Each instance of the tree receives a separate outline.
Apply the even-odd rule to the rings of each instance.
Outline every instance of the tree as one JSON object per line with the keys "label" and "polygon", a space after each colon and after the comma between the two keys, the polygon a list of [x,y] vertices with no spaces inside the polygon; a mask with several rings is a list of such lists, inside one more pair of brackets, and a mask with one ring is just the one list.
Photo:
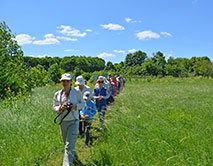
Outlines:
{"label": "tree", "polygon": [[6,24],[5,22],[0,22],[0,74],[0,83],[1,81],[0,88],[0,97],[4,97],[8,95],[8,90],[15,93],[16,94],[20,92],[23,93],[31,89],[31,88],[27,83],[28,80],[27,67],[24,62],[23,56],[23,52],[20,47],[14,39],[15,37],[10,29]]}
{"label": "tree", "polygon": [[32,68],[30,72],[31,74],[31,80],[33,87],[42,86],[46,85],[48,82],[48,75],[49,77],[48,73],[43,66],[39,65],[36,65],[38,66]]}
{"label": "tree", "polygon": [[200,76],[206,76],[208,77],[213,75],[213,66],[212,62],[210,62],[207,60],[200,60],[202,61],[198,61],[194,64],[193,68],[195,73],[195,75]]}
{"label": "tree", "polygon": [[126,66],[130,66],[141,65],[145,62],[145,60],[147,57],[146,53],[139,50],[132,54],[132,53],[127,54],[126,58],[125,56],[125,60],[124,62]]}
{"label": "tree", "polygon": [[110,61],[108,61],[106,67],[103,69],[107,71],[114,70],[115,70],[115,68],[112,62]]}
{"label": "tree", "polygon": [[64,73],[62,69],[61,70],[59,66],[56,62],[55,64],[51,65],[51,80],[55,83],[59,83],[60,81],[60,80],[62,73]]}

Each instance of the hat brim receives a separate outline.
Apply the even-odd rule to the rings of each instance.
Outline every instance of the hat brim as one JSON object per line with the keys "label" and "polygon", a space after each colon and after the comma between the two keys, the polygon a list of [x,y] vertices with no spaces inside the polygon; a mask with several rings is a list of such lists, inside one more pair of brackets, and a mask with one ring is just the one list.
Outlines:
{"label": "hat brim", "polygon": [[78,82],[78,81],[74,84],[79,85],[85,85],[85,81]]}
{"label": "hat brim", "polygon": [[68,78],[61,78],[60,81],[66,80],[70,81],[72,79]]}

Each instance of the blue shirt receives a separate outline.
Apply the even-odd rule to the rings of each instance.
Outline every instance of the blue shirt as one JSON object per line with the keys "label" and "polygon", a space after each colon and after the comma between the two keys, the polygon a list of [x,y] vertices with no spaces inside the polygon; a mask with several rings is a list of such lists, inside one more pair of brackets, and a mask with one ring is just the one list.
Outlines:
{"label": "blue shirt", "polygon": [[[109,94],[106,88],[104,87],[101,88],[97,87],[99,88],[94,88],[93,92],[93,96],[95,100],[96,98],[96,106],[99,107],[106,106],[106,99],[109,98]],[[99,96],[103,96],[103,99],[99,100],[97,100],[98,95]]]}
{"label": "blue shirt", "polygon": [[80,111],[80,115],[88,115],[89,120],[93,120],[93,118],[97,111],[96,112],[96,107],[94,102],[91,100],[89,100],[86,104],[86,106]]}

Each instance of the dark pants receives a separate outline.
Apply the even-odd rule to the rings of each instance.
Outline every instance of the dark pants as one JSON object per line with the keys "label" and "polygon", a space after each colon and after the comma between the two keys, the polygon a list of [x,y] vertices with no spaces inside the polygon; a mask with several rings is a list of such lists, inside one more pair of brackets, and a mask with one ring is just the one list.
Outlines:
{"label": "dark pants", "polygon": [[80,113],[80,110],[79,112],[79,133],[81,136],[84,132],[84,128],[82,120]]}
{"label": "dark pants", "polygon": [[90,140],[92,143],[92,139],[90,131],[91,127],[91,121],[87,120],[86,120],[82,122],[84,123],[83,124],[85,131],[84,129],[85,139],[85,143],[87,146]]}
{"label": "dark pants", "polygon": [[114,101],[114,99],[112,95],[110,95],[110,97],[106,100],[107,104],[113,103]]}

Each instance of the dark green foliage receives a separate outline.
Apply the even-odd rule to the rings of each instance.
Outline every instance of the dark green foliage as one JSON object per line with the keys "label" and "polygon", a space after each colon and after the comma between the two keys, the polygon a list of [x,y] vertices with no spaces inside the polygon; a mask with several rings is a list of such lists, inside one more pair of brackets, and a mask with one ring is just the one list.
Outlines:
{"label": "dark green foliage", "polygon": [[147,57],[146,53],[141,51],[136,51],[138,52],[132,53],[127,54],[126,59],[125,57],[125,62],[124,62],[126,66],[132,66],[139,65],[143,64],[145,60]]}

